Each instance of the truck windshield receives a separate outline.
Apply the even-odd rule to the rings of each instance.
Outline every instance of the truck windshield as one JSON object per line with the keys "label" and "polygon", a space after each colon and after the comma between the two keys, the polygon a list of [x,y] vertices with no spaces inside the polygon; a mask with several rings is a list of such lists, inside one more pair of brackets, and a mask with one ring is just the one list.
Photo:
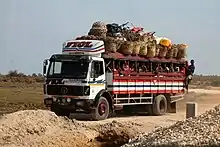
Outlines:
{"label": "truck windshield", "polygon": [[59,78],[57,77],[67,78],[84,79],[87,77],[88,68],[89,66],[89,62],[85,61],[77,60],[79,61],[73,60],[75,61],[54,61],[50,62],[50,65],[48,71],[48,77],[54,77]]}

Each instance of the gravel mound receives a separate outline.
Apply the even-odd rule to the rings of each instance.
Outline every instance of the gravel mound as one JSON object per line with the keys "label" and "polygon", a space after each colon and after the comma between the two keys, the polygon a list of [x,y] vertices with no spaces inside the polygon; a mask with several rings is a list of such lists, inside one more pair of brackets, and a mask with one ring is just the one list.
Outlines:
{"label": "gravel mound", "polygon": [[134,147],[151,146],[220,146],[220,104],[212,109],[197,117],[186,119],[182,121],[179,121],[172,125],[168,127],[162,127],[152,132],[147,134],[143,134],[132,140],[127,144],[122,146],[123,147]]}
{"label": "gravel mound", "polygon": [[[56,146],[64,144],[68,141],[68,136],[71,136],[72,141],[73,140],[78,136],[75,136],[81,134],[80,138],[83,134],[78,130],[84,125],[78,123],[74,120],[71,120],[67,118],[63,117],[59,117],[52,112],[44,110],[26,110],[24,111],[20,111],[2,116],[0,120],[0,145],[1,147],[8,146],[48,146],[46,145]],[[85,138],[85,139],[82,140],[86,140],[86,136],[82,138]],[[58,139],[55,138],[60,138]]]}
{"label": "gravel mound", "polygon": [[116,121],[106,122],[108,123],[101,124],[97,122],[84,122],[78,121],[64,117],[59,117],[54,113],[50,111],[46,110],[25,110],[21,111],[18,111],[14,113],[4,115],[0,117],[0,147],[64,147],[107,147],[111,146],[118,147],[128,142],[130,138],[132,138],[140,133],[138,129],[139,124],[137,124],[130,122],[126,122],[120,123]]}

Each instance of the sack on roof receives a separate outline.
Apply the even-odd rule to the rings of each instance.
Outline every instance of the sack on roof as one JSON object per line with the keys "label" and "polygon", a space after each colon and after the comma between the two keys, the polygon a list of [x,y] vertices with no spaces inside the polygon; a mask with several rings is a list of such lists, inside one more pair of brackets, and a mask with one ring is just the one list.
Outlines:
{"label": "sack on roof", "polygon": [[168,51],[168,47],[162,46],[160,45],[161,44],[157,45],[158,50],[159,48],[159,53],[158,57],[162,58],[166,57],[167,51]]}
{"label": "sack on roof", "polygon": [[139,41],[135,41],[133,44],[133,48],[132,55],[139,55],[141,44],[141,42]]}
{"label": "sack on roof", "polygon": [[139,55],[144,56],[148,55],[147,54],[148,49],[147,46],[148,46],[146,42],[141,42],[141,47],[140,48]]}
{"label": "sack on roof", "polygon": [[154,44],[148,44],[147,49],[148,49],[147,52],[147,56],[148,58],[152,58],[156,56],[156,45]]}
{"label": "sack on roof", "polygon": [[133,51],[133,42],[129,41],[124,41],[124,43],[122,43],[120,48],[119,51],[120,52],[125,55],[131,55]]}

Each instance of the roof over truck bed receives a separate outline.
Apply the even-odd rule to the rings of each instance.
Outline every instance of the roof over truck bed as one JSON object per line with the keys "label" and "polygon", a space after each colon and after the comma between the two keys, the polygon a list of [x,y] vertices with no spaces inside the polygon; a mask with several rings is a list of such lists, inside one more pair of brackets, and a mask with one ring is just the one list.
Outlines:
{"label": "roof over truck bed", "polygon": [[120,60],[124,60],[139,61],[144,61],[159,62],[166,62],[179,63],[183,63],[186,61],[184,60],[179,60],[172,58],[168,59],[164,58],[157,58],[159,57],[153,58],[149,58],[141,56],[135,55],[137,56],[129,55],[124,55],[118,52],[112,53],[113,52],[109,52],[107,53],[103,53],[102,56],[103,58],[108,59],[112,59],[116,60],[116,59]]}

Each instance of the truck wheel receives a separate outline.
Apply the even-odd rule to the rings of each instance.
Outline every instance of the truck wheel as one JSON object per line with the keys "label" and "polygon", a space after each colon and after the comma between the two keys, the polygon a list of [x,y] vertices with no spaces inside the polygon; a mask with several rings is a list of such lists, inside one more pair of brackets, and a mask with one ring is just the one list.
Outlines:
{"label": "truck wheel", "polygon": [[92,119],[94,120],[98,120],[96,121],[100,120],[103,120],[108,118],[109,116],[110,109],[109,108],[109,104],[106,98],[104,97],[100,97],[99,101],[98,99],[98,104],[94,111],[93,113],[92,111]]}
{"label": "truck wheel", "polygon": [[153,109],[153,114],[158,116],[163,115],[167,112],[167,100],[165,96],[163,95],[159,95],[154,98]]}

